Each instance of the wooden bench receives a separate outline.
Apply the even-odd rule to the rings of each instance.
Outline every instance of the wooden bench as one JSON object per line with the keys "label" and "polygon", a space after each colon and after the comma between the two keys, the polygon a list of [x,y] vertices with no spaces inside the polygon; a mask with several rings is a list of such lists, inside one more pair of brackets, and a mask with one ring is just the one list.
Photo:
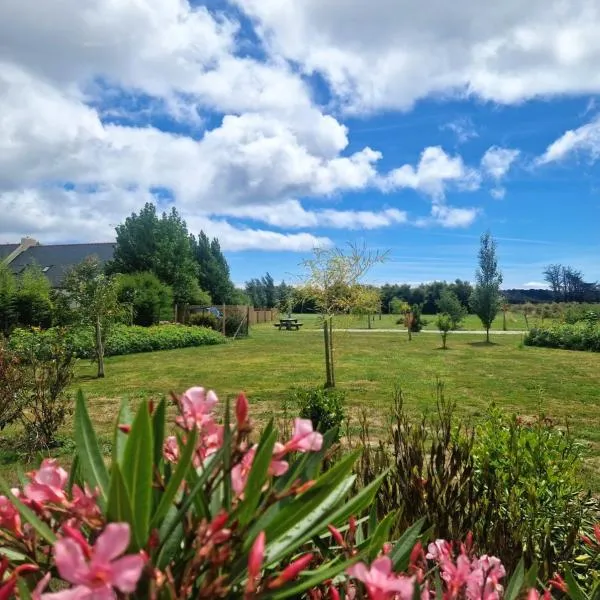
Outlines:
{"label": "wooden bench", "polygon": [[285,329],[286,330],[299,330],[300,327],[303,326],[303,323],[299,322],[288,321],[284,321],[279,323],[274,323],[274,327],[278,328],[280,331]]}

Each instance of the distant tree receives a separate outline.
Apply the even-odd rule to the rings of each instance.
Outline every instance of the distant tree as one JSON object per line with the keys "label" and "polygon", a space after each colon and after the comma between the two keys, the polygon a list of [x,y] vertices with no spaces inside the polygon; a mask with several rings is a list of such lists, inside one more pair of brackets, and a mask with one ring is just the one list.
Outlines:
{"label": "distant tree", "polygon": [[350,287],[349,294],[349,304],[351,312],[360,315],[367,316],[368,324],[368,329],[371,329],[371,317],[381,309],[381,296],[379,291],[376,287],[359,284],[355,284]]}
{"label": "distant tree", "polygon": [[39,265],[33,264],[27,266],[18,278],[16,295],[15,300],[19,325],[27,327],[33,326],[47,328],[51,326],[52,322],[52,313],[51,290],[50,282],[43,273]]}
{"label": "distant tree", "polygon": [[461,303],[455,293],[449,289],[445,289],[436,304],[439,313],[447,315],[449,317],[451,324],[451,329],[456,330],[464,319],[466,317],[467,311]]}
{"label": "distant tree", "polygon": [[257,278],[254,278],[245,283],[245,291],[246,295],[250,298],[252,305],[257,308],[266,308],[267,302],[264,286],[262,280]]}
{"label": "distant tree", "polygon": [[275,284],[272,276],[267,272],[261,281],[264,289],[265,301],[265,307],[270,309],[275,307],[277,303],[277,293]]}
{"label": "distant tree", "polygon": [[456,279],[453,283],[450,283],[448,287],[457,297],[462,305],[468,310],[470,305],[469,306],[470,299],[473,289],[473,287],[469,281],[464,281],[460,279]]}
{"label": "distant tree", "polygon": [[0,261],[0,334],[8,336],[16,324],[18,315],[16,305],[16,293],[17,289],[15,277],[7,265]]}
{"label": "distant tree", "polygon": [[110,329],[122,314],[122,308],[118,301],[118,289],[115,281],[104,274],[100,263],[96,257],[89,257],[69,270],[66,274],[62,284],[78,322],[83,326],[91,326],[94,331],[94,348],[96,360],[98,367],[97,376],[102,379],[105,375],[104,362],[104,349],[107,335]]}
{"label": "distant tree", "polygon": [[410,306],[407,301],[397,297],[390,300],[390,306],[389,310],[391,314],[406,314],[410,311]]}
{"label": "distant tree", "polygon": [[471,306],[474,313],[479,317],[486,332],[486,340],[489,344],[489,330],[499,310],[501,299],[500,286],[503,280],[498,264],[496,253],[496,244],[489,231],[482,235],[479,253],[479,267],[476,273],[476,284],[471,297]]}
{"label": "distant tree", "polygon": [[359,283],[361,279],[375,263],[382,262],[385,258],[384,254],[369,251],[350,244],[348,252],[338,248],[325,249],[317,247],[313,252],[313,256],[302,263],[305,269],[304,286],[298,291],[304,296],[313,300],[323,322],[326,375],[326,387],[335,387],[335,375],[333,351],[333,316],[338,312],[351,312],[353,308],[354,297],[348,292],[352,287]]}
{"label": "distant tree", "polygon": [[153,204],[147,202],[139,214],[133,213],[121,224],[116,227],[117,236],[113,260],[107,267],[108,274],[123,273],[152,272],[164,283],[172,288],[175,302],[179,305],[184,305],[190,302],[197,289],[198,275],[198,266],[196,262],[192,245],[185,221],[180,216],[175,208],[159,217]]}
{"label": "distant tree", "polygon": [[583,276],[582,272],[572,267],[559,264],[550,264],[543,272],[544,278],[551,290],[555,302],[583,302],[587,300],[593,301],[597,299],[596,292],[596,284],[585,282]]}
{"label": "distant tree", "polygon": [[150,272],[126,274],[117,276],[116,282],[118,299],[120,303],[130,311],[130,319],[132,324],[147,326],[158,324],[162,315],[168,314],[171,319],[173,302],[173,296],[171,288],[159,280],[157,276]]}
{"label": "distant tree", "polygon": [[193,252],[199,269],[198,281],[200,288],[207,291],[215,304],[236,304],[232,299],[234,292],[234,286],[230,278],[230,273],[228,264],[221,250],[219,242],[215,237],[211,241],[204,231],[201,231],[197,239],[192,236],[191,241]]}
{"label": "distant tree", "polygon": [[563,267],[559,264],[552,264],[547,266],[543,273],[544,275],[544,279],[548,284],[552,292],[555,301],[560,301],[562,298],[562,273]]}

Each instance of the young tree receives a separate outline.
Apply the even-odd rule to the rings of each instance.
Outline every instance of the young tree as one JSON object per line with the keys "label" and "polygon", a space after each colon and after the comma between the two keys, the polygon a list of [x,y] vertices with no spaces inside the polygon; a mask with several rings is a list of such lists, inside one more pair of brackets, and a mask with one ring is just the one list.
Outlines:
{"label": "young tree", "polygon": [[445,289],[436,304],[439,313],[447,315],[450,319],[451,327],[452,330],[456,330],[464,319],[467,313],[465,308],[460,301],[455,293],[449,289]]}
{"label": "young tree", "polygon": [[447,338],[448,334],[453,328],[453,321],[451,315],[444,313],[437,315],[436,322],[437,327],[440,332],[442,339],[443,344],[442,348],[447,350]]}
{"label": "young tree", "polygon": [[52,315],[51,288],[50,283],[38,265],[28,265],[18,279],[16,298],[16,307],[18,315],[18,321],[21,326],[34,326],[44,328],[50,327],[52,323]]}
{"label": "young tree", "polygon": [[349,289],[350,302],[349,302],[352,312],[359,315],[366,315],[368,320],[368,329],[371,329],[371,316],[379,311],[381,307],[381,296],[379,290],[373,287],[360,284],[355,284]]}
{"label": "young tree", "polygon": [[496,244],[489,231],[482,235],[479,253],[479,268],[476,273],[476,285],[471,296],[471,308],[481,321],[486,331],[486,340],[489,344],[489,331],[500,307],[501,299],[500,286],[503,280],[498,264],[496,253]]}
{"label": "young tree", "polygon": [[150,272],[125,274],[116,277],[118,299],[121,304],[129,309],[131,324],[146,326],[158,324],[162,314],[169,314],[173,305],[173,295],[170,287],[160,282],[157,276]]}
{"label": "young tree", "polygon": [[333,316],[340,312],[351,312],[354,300],[350,291],[352,286],[356,285],[374,264],[381,262],[385,259],[385,255],[378,252],[367,251],[365,247],[360,248],[350,243],[348,252],[338,248],[325,249],[317,247],[313,252],[313,257],[302,262],[305,271],[304,286],[300,290],[303,296],[311,299],[322,318],[323,323],[326,377],[326,387],[335,387],[335,376],[333,352]]}
{"label": "young tree", "polygon": [[122,308],[118,301],[118,288],[115,281],[103,274],[101,265],[96,257],[89,257],[69,270],[65,276],[63,283],[64,288],[79,323],[83,326],[91,326],[94,331],[94,347],[98,370],[97,375],[100,379],[105,376],[104,365],[104,348],[107,334],[122,312]]}

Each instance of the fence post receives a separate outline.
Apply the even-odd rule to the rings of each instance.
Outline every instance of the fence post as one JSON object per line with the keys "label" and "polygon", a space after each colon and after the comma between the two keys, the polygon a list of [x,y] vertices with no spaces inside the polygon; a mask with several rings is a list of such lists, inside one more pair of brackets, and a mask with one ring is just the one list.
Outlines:
{"label": "fence post", "polygon": [[245,308],[247,308],[247,321],[246,334],[249,335],[250,327],[250,307],[249,305]]}
{"label": "fence post", "polygon": [[226,334],[226,306],[227,305],[223,304],[222,309],[222,332],[225,337]]}

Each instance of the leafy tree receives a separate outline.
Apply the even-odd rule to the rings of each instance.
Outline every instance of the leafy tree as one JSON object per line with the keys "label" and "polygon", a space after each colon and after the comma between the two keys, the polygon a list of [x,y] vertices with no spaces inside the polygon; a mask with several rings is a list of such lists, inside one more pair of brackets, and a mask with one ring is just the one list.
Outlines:
{"label": "leafy tree", "polygon": [[486,340],[489,344],[489,330],[499,310],[501,301],[500,286],[503,279],[498,264],[496,253],[496,244],[489,231],[482,235],[479,253],[479,268],[476,273],[476,285],[471,296],[471,306],[474,313],[478,316],[486,330]]}
{"label": "leafy tree", "polygon": [[554,301],[573,302],[583,302],[589,299],[593,302],[596,298],[596,285],[584,281],[582,272],[572,267],[559,264],[553,264],[546,267],[544,274],[544,278],[551,289]]}
{"label": "leafy tree", "polygon": [[368,328],[371,329],[371,316],[379,311],[381,306],[381,298],[379,290],[375,287],[360,284],[356,284],[350,287],[349,293],[350,297],[349,302],[352,312],[361,315],[366,315],[368,319]]}
{"label": "leafy tree", "polygon": [[444,350],[447,349],[447,337],[449,332],[454,329],[453,325],[453,321],[450,315],[446,313],[442,313],[437,316],[436,321],[437,328],[440,332],[442,339],[442,347]]}
{"label": "leafy tree", "polygon": [[250,299],[254,307],[261,308],[266,308],[266,301],[267,303],[266,295],[263,283],[260,279],[254,278],[246,282],[245,292]]}
{"label": "leafy tree", "polygon": [[197,239],[191,235],[191,243],[193,254],[198,266],[198,282],[201,288],[209,293],[214,303],[221,304],[231,303],[234,287],[230,277],[229,267],[220,247],[219,241],[215,238],[211,241],[205,233],[201,231]]}
{"label": "leafy tree", "polygon": [[391,300],[390,303],[389,310],[391,314],[407,314],[410,310],[410,306],[407,301],[396,297]]}
{"label": "leafy tree", "polygon": [[120,303],[129,308],[131,316],[131,323],[136,325],[147,326],[158,324],[162,315],[168,314],[172,310],[173,296],[171,288],[160,281],[157,276],[150,272],[119,275],[116,279],[118,299]]}
{"label": "leafy tree", "polygon": [[267,308],[274,308],[277,303],[277,296],[276,287],[272,276],[267,272],[265,276],[262,279],[262,283],[264,288],[265,300],[266,301],[265,306]]}
{"label": "leafy tree", "polygon": [[97,258],[92,256],[70,269],[65,276],[63,283],[64,288],[77,319],[80,325],[94,327],[94,350],[98,368],[97,376],[101,378],[105,376],[104,365],[104,348],[107,334],[122,313],[122,308],[118,301],[118,288],[115,280],[108,277],[103,273],[100,263]]}
{"label": "leafy tree", "polygon": [[51,326],[52,322],[52,313],[51,290],[50,282],[44,274],[39,266],[34,264],[27,266],[18,279],[17,290],[15,298],[15,302],[19,324],[23,326],[33,326],[47,328]]}
{"label": "leafy tree", "polygon": [[441,295],[440,298],[437,302],[437,308],[439,312],[448,316],[450,320],[452,330],[456,330],[464,319],[467,313],[466,309],[465,309],[454,292],[447,288]]}
{"label": "leafy tree", "polygon": [[335,377],[333,351],[333,316],[339,312],[351,312],[354,307],[355,298],[349,292],[352,287],[359,283],[361,279],[373,265],[384,260],[386,255],[376,252],[369,251],[364,247],[360,248],[351,244],[348,251],[338,248],[325,249],[317,247],[313,252],[312,258],[304,260],[302,264],[306,271],[305,275],[304,286],[300,291],[302,295],[313,300],[317,309],[323,320],[326,375],[326,387],[335,387]]}
{"label": "leafy tree", "polygon": [[453,283],[449,284],[448,289],[454,293],[464,308],[468,311],[469,307],[470,298],[473,290],[473,287],[469,281],[464,281],[460,279],[456,279]]}
{"label": "leafy tree", "polygon": [[107,273],[122,273],[152,272],[164,283],[172,287],[174,300],[178,304],[188,304],[197,290],[198,274],[198,267],[195,259],[193,246],[185,222],[174,208],[168,213],[163,213],[159,219],[153,203],[147,203],[139,214],[134,213],[116,228],[117,238],[113,261],[108,265]]}
{"label": "leafy tree", "polygon": [[17,322],[16,295],[17,288],[14,275],[7,265],[0,261],[0,334],[8,336]]}

